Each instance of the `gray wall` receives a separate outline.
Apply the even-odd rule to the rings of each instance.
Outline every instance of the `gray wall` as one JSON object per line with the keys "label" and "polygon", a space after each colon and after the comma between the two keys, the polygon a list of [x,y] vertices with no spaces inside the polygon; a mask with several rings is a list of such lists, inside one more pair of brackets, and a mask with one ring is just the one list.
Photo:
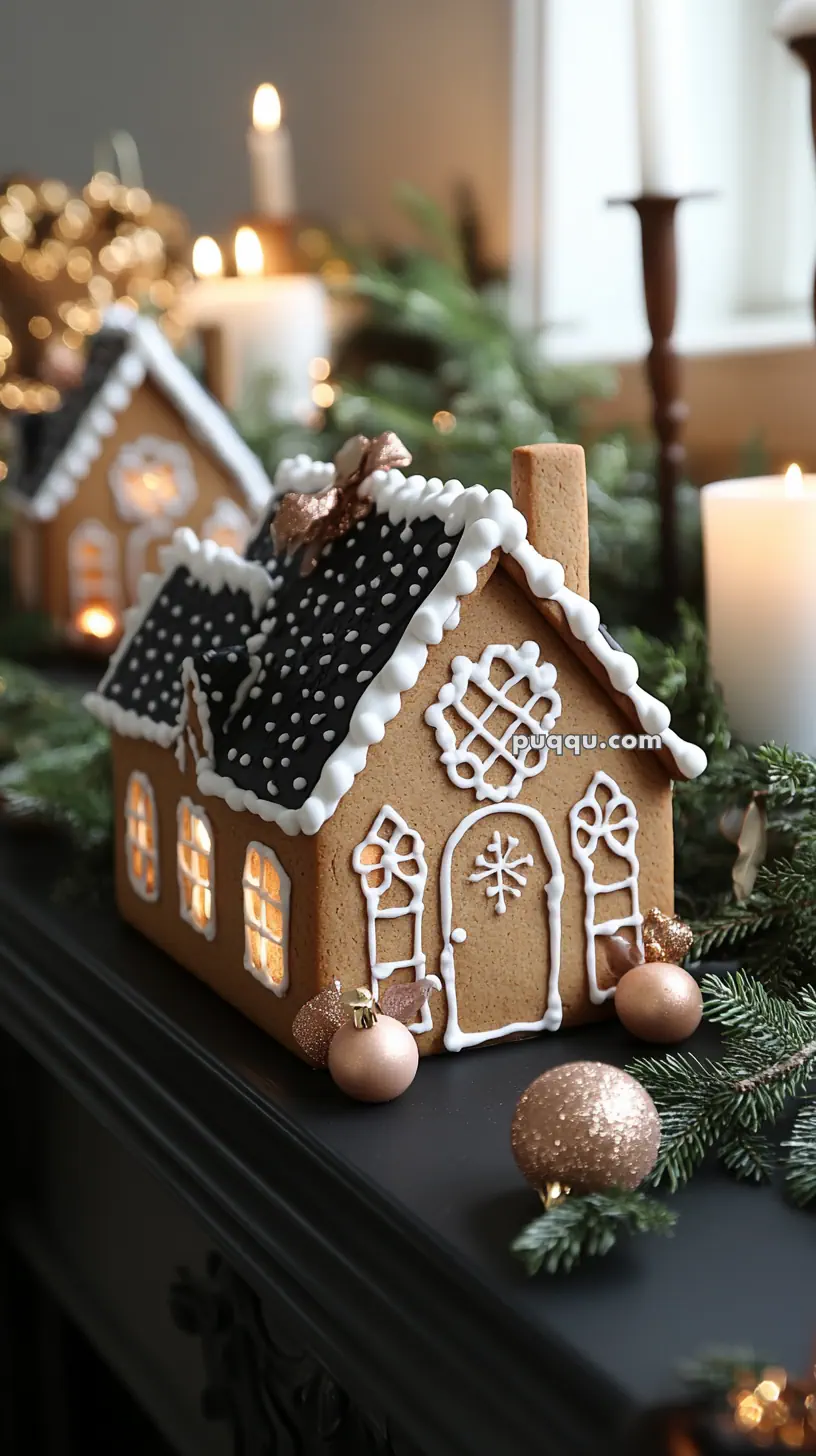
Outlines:
{"label": "gray wall", "polygon": [[218,231],[249,204],[249,181],[243,140],[253,88],[261,79],[273,80],[282,93],[294,140],[301,207],[311,214],[393,232],[396,225],[389,195],[394,180],[407,179],[442,198],[457,179],[468,178],[476,187],[492,249],[502,257],[507,250],[510,0],[149,0],[0,0],[0,173],[19,168],[80,184],[89,177],[94,141],[117,126],[131,130],[140,146],[146,182],[159,195],[187,210],[195,231]]}

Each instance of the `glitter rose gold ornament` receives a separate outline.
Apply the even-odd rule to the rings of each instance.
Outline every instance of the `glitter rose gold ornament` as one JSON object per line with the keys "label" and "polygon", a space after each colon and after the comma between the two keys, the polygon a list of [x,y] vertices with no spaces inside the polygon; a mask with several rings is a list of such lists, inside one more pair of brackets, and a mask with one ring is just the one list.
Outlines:
{"label": "glitter rose gold ornament", "polygon": [[677,917],[664,914],[657,907],[650,909],[644,918],[643,931],[644,958],[646,962],[662,961],[680,963],[690,951],[693,942],[693,933],[688,925]]}
{"label": "glitter rose gold ornament", "polygon": [[620,1021],[633,1035],[650,1042],[671,1044],[686,1040],[697,1028],[701,1022],[703,1005],[700,988],[692,976],[680,966],[669,962],[653,962],[633,967],[623,975],[616,988],[615,1007]]}
{"label": "glitter rose gold ornament", "polygon": [[341,1090],[356,1100],[368,1102],[386,1102],[400,1096],[413,1082],[418,1066],[418,1049],[413,1035],[402,1022],[381,1013],[368,988],[344,993],[342,999],[353,1015],[353,1020],[348,1022],[335,1033],[328,1050],[328,1065],[331,1076]]}
{"label": "glitter rose gold ornament", "polygon": [[308,575],[314,569],[325,543],[342,537],[371,511],[372,502],[360,495],[358,487],[373,471],[394,469],[409,465],[412,457],[396,435],[389,430],[373,440],[361,435],[350,438],[335,455],[335,480],[322,495],[289,491],[282,499],[271,528],[276,551],[291,554],[304,546],[300,575]]}
{"label": "glitter rose gold ornament", "polygon": [[538,1077],[521,1096],[514,1115],[511,1136],[512,1151],[521,1172],[549,1206],[568,1194],[597,1192],[612,1189],[636,1189],[654,1167],[658,1154],[661,1133],[658,1112],[648,1092],[629,1074],[611,1065],[589,1062],[575,1062],[556,1067]]}

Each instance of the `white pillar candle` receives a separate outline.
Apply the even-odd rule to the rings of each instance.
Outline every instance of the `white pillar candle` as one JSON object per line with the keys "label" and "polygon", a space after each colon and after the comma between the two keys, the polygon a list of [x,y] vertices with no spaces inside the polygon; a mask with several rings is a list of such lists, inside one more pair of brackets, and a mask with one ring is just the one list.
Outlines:
{"label": "white pillar candle", "polygon": [[256,91],[253,103],[252,123],[246,136],[251,168],[253,209],[256,214],[277,220],[287,220],[295,214],[295,199],[291,139],[287,130],[282,124],[282,110],[277,88],[265,82]]}
{"label": "white pillar candle", "polygon": [[634,0],[638,127],[640,154],[641,190],[646,195],[681,195],[690,190],[689,141],[690,116],[689,97],[687,0]]}
{"label": "white pillar candle", "polygon": [[816,34],[816,0],[784,0],[775,14],[773,27],[776,35],[785,41],[789,41]]}
{"label": "white pillar candle", "polygon": [[715,678],[720,683],[735,732],[747,742],[775,741],[816,756],[816,474],[803,477],[796,466],[784,477],[761,477],[715,483],[702,490],[702,518],[710,656]]}
{"label": "white pillar candle", "polygon": [[221,336],[224,404],[231,410],[246,404],[250,390],[268,376],[270,380],[267,399],[270,413],[277,418],[306,419],[314,411],[312,361],[327,356],[329,349],[327,299],[321,280],[312,275],[284,275],[268,277],[205,278],[189,287],[178,305],[188,328],[219,328]]}

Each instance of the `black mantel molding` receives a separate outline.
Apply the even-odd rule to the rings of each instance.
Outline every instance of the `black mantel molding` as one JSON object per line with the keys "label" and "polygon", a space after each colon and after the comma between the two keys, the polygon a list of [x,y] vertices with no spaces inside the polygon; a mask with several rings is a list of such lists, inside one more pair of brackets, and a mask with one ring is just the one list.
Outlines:
{"label": "black mantel molding", "polygon": [[385,1107],[360,1107],[267,1038],[120,921],[106,893],[95,903],[63,904],[50,895],[60,865],[54,844],[36,836],[0,834],[0,1024],[181,1199],[230,1265],[262,1300],[267,1321],[279,1310],[282,1332],[326,1369],[348,1395],[425,1456],[633,1456],[633,1432],[655,1407],[677,1396],[676,1365],[706,1343],[752,1346],[795,1369],[805,1362],[814,1331],[812,1291],[816,1246],[815,1217],[787,1208],[776,1189],[756,1190],[704,1175],[677,1199],[681,1218],[674,1240],[640,1239],[566,1277],[528,1281],[506,1250],[509,1238],[536,1210],[511,1161],[508,1131],[515,1099],[533,1077],[553,1063],[585,1057],[623,1063],[636,1049],[617,1024],[476,1053],[430,1059],[405,1097]]}

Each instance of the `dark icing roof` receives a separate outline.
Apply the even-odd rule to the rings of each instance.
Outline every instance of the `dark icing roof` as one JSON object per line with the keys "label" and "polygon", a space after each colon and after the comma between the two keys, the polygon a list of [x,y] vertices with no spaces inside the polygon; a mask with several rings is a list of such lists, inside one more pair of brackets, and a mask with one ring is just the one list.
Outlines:
{"label": "dark icing roof", "polygon": [[14,453],[9,475],[9,487],[27,499],[33,499],[48,473],[69,442],[77,426],[112,371],[130,345],[129,333],[118,329],[103,329],[90,340],[86,367],[82,382],[64,393],[62,405],[56,411],[30,415],[20,415],[15,419],[16,439]]}
{"label": "dark icing roof", "polygon": [[[187,565],[178,565],[165,581],[131,639],[113,661],[99,692],[120,709],[169,729],[174,728],[183,702],[182,667],[185,660],[207,648],[244,651],[247,639],[256,631],[260,614],[249,593],[223,585],[213,592],[212,585],[193,574]],[[214,685],[210,695],[217,707],[219,688]]]}
{"label": "dark icing roof", "polygon": [[[312,575],[300,575],[301,552],[289,559],[276,557],[268,528],[257,535],[248,552],[265,563],[274,587],[274,615],[260,627],[264,641],[253,641],[257,673],[248,686],[244,702],[226,727],[215,728],[221,712],[212,712],[215,771],[242,789],[287,808],[297,809],[309,798],[329,757],[348,735],[352,714],[367,687],[392,656],[413,616],[450,564],[460,534],[446,535],[443,522],[435,516],[405,526],[373,511],[346,537],[328,545]],[[207,699],[218,691],[223,703],[235,689],[235,667],[226,656],[219,662],[210,658],[195,665]],[[246,681],[251,670],[250,654],[244,651],[241,675]]]}

